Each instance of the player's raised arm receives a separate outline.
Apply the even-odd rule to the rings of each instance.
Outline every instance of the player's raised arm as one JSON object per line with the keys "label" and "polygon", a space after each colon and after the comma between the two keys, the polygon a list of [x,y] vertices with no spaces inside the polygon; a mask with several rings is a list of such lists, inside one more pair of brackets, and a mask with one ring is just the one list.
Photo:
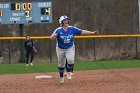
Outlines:
{"label": "player's raised arm", "polygon": [[82,35],[95,35],[99,34],[99,31],[98,30],[94,31],[82,30],[81,36]]}

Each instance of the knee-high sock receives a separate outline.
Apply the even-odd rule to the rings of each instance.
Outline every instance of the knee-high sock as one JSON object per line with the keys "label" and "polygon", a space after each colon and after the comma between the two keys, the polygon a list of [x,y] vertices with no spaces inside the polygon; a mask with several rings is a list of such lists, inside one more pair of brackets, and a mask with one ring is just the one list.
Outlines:
{"label": "knee-high sock", "polygon": [[58,67],[59,73],[61,78],[62,77],[63,77],[64,72],[64,68],[60,67]]}
{"label": "knee-high sock", "polygon": [[72,73],[74,68],[74,63],[73,66],[71,70]]}
{"label": "knee-high sock", "polygon": [[73,65],[75,64],[67,64],[67,72],[71,72],[73,68]]}

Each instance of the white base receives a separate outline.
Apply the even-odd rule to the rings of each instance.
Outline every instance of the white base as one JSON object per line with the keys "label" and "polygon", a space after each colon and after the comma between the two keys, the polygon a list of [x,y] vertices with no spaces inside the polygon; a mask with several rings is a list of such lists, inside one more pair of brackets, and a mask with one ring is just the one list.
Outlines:
{"label": "white base", "polygon": [[35,76],[36,79],[50,79],[54,77],[51,75],[38,75],[40,76]]}

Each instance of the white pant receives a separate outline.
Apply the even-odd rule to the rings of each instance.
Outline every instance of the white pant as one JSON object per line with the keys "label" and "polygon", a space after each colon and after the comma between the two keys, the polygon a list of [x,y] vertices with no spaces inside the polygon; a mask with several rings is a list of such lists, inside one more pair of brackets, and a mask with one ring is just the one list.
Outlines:
{"label": "white pant", "polygon": [[64,68],[66,63],[66,59],[67,59],[67,63],[70,64],[74,64],[75,52],[75,46],[73,46],[67,49],[62,49],[58,47],[56,47],[56,51],[58,60],[58,67],[60,67]]}

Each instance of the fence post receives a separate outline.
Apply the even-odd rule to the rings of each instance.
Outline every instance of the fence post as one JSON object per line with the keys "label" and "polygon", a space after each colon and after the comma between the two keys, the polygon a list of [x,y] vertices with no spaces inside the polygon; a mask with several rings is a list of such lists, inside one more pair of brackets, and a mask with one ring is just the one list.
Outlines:
{"label": "fence post", "polygon": [[52,53],[51,48],[51,40],[49,38],[49,49],[50,61],[51,64],[52,60],[52,56],[51,51]]}
{"label": "fence post", "polygon": [[138,57],[138,48],[137,50],[138,46],[137,48],[138,45],[137,40],[138,42],[137,38],[137,36],[135,41],[136,47],[135,45],[136,49],[135,51],[136,53],[136,60]]}
{"label": "fence post", "polygon": [[[24,50],[23,45],[24,47],[24,41],[22,40],[20,40],[20,58],[19,62],[24,63],[25,62],[24,55]],[[23,28],[24,24],[19,24],[19,27],[20,37],[24,36],[23,35]]]}
{"label": "fence post", "polygon": [[93,39],[94,49],[94,61],[96,61],[96,44],[95,46],[96,42],[95,38]]}
{"label": "fence post", "polygon": [[11,41],[10,39],[8,48],[9,52],[8,54],[9,56],[9,64],[11,64]]}

